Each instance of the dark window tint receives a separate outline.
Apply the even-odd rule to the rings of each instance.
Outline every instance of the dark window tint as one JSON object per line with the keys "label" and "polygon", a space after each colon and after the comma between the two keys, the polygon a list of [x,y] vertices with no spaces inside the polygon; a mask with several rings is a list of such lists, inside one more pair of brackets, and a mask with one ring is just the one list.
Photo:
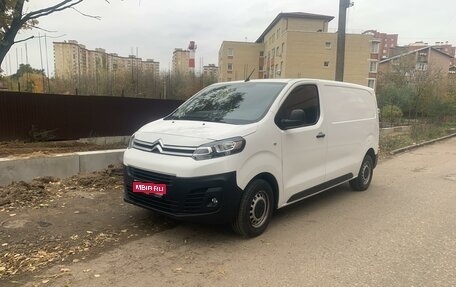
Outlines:
{"label": "dark window tint", "polygon": [[282,120],[287,120],[292,119],[292,110],[300,110],[304,111],[299,113],[302,120],[296,127],[299,127],[313,125],[317,123],[319,118],[320,112],[318,90],[315,85],[303,85],[295,88],[288,96],[285,101],[282,105],[277,114],[276,119],[276,123],[280,128]]}
{"label": "dark window tint", "polygon": [[189,120],[219,122],[234,124],[246,124],[258,121],[266,114],[275,99],[285,85],[285,83],[242,82],[240,83],[217,85],[207,88],[187,101],[183,104],[169,116],[164,120]]}

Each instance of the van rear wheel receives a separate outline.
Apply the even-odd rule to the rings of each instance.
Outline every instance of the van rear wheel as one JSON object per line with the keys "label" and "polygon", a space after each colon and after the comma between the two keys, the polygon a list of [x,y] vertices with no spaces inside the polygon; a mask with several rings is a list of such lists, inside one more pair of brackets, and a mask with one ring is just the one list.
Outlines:
{"label": "van rear wheel", "polygon": [[232,227],[235,232],[245,237],[255,237],[263,233],[266,229],[271,219],[273,210],[273,194],[271,186],[265,180],[257,179],[250,183],[244,191],[238,212],[238,214],[232,224]]}
{"label": "van rear wheel", "polygon": [[364,158],[362,163],[357,177],[353,179],[349,182],[353,190],[358,191],[363,191],[367,190],[371,182],[373,174],[373,160],[371,156],[367,155]]}

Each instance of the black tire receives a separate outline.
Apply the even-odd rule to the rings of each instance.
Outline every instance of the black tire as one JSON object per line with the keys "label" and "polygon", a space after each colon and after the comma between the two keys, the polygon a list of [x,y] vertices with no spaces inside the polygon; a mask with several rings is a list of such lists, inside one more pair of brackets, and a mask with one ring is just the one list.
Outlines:
{"label": "black tire", "polygon": [[256,179],[249,184],[244,191],[242,197],[238,212],[238,214],[232,223],[232,227],[235,232],[247,238],[255,237],[263,233],[266,229],[272,217],[274,202],[272,187],[264,180],[260,179]]}
{"label": "black tire", "polygon": [[373,174],[373,160],[371,156],[367,154],[364,158],[362,163],[357,177],[353,179],[349,182],[353,190],[358,191],[363,191],[367,190],[371,182]]}

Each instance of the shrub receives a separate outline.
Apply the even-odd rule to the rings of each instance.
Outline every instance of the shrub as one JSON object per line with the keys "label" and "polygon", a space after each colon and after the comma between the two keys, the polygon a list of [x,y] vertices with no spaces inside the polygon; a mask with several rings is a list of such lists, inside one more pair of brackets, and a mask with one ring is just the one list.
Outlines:
{"label": "shrub", "polygon": [[394,105],[385,105],[381,110],[380,116],[382,121],[384,122],[387,121],[391,123],[396,123],[402,118],[403,114],[401,110],[398,106]]}

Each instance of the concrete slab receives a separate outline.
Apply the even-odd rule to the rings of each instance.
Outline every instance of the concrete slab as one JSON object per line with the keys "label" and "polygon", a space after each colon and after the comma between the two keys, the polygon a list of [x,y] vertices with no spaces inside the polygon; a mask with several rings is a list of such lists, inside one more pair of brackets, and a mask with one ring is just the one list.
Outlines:
{"label": "concrete slab", "polygon": [[84,173],[96,171],[106,168],[110,165],[117,165],[122,163],[123,157],[124,149],[118,149],[116,150],[97,151],[89,152],[79,152],[75,153],[79,156],[79,172]]}
{"label": "concrete slab", "polygon": [[129,140],[130,136],[116,136],[114,137],[106,137],[105,142],[107,144],[115,144],[120,143],[127,144]]}
{"label": "concrete slab", "polygon": [[8,185],[14,181],[30,181],[37,177],[50,176],[61,178],[66,178],[80,173],[84,173],[96,171],[104,169],[111,165],[117,165],[122,164],[124,149],[117,149],[115,150],[110,150],[86,152],[82,152],[54,155],[42,157],[28,158],[0,158],[0,186]]}
{"label": "concrete slab", "polygon": [[15,181],[30,181],[37,177],[48,176],[53,176],[59,178],[66,178],[76,174],[79,172],[79,156],[75,154],[66,154],[64,155],[57,155],[50,157],[28,158],[4,159],[0,159],[0,186],[7,185]]}
{"label": "concrete slab", "polygon": [[101,137],[83,138],[79,139],[78,142],[83,143],[93,144],[100,145],[112,144],[123,143],[125,144],[128,143],[130,136],[112,136],[110,137]]}
{"label": "concrete slab", "polygon": [[384,135],[388,135],[393,133],[408,132],[411,130],[411,126],[397,126],[399,127],[386,128],[382,128],[380,129],[380,133]]}

